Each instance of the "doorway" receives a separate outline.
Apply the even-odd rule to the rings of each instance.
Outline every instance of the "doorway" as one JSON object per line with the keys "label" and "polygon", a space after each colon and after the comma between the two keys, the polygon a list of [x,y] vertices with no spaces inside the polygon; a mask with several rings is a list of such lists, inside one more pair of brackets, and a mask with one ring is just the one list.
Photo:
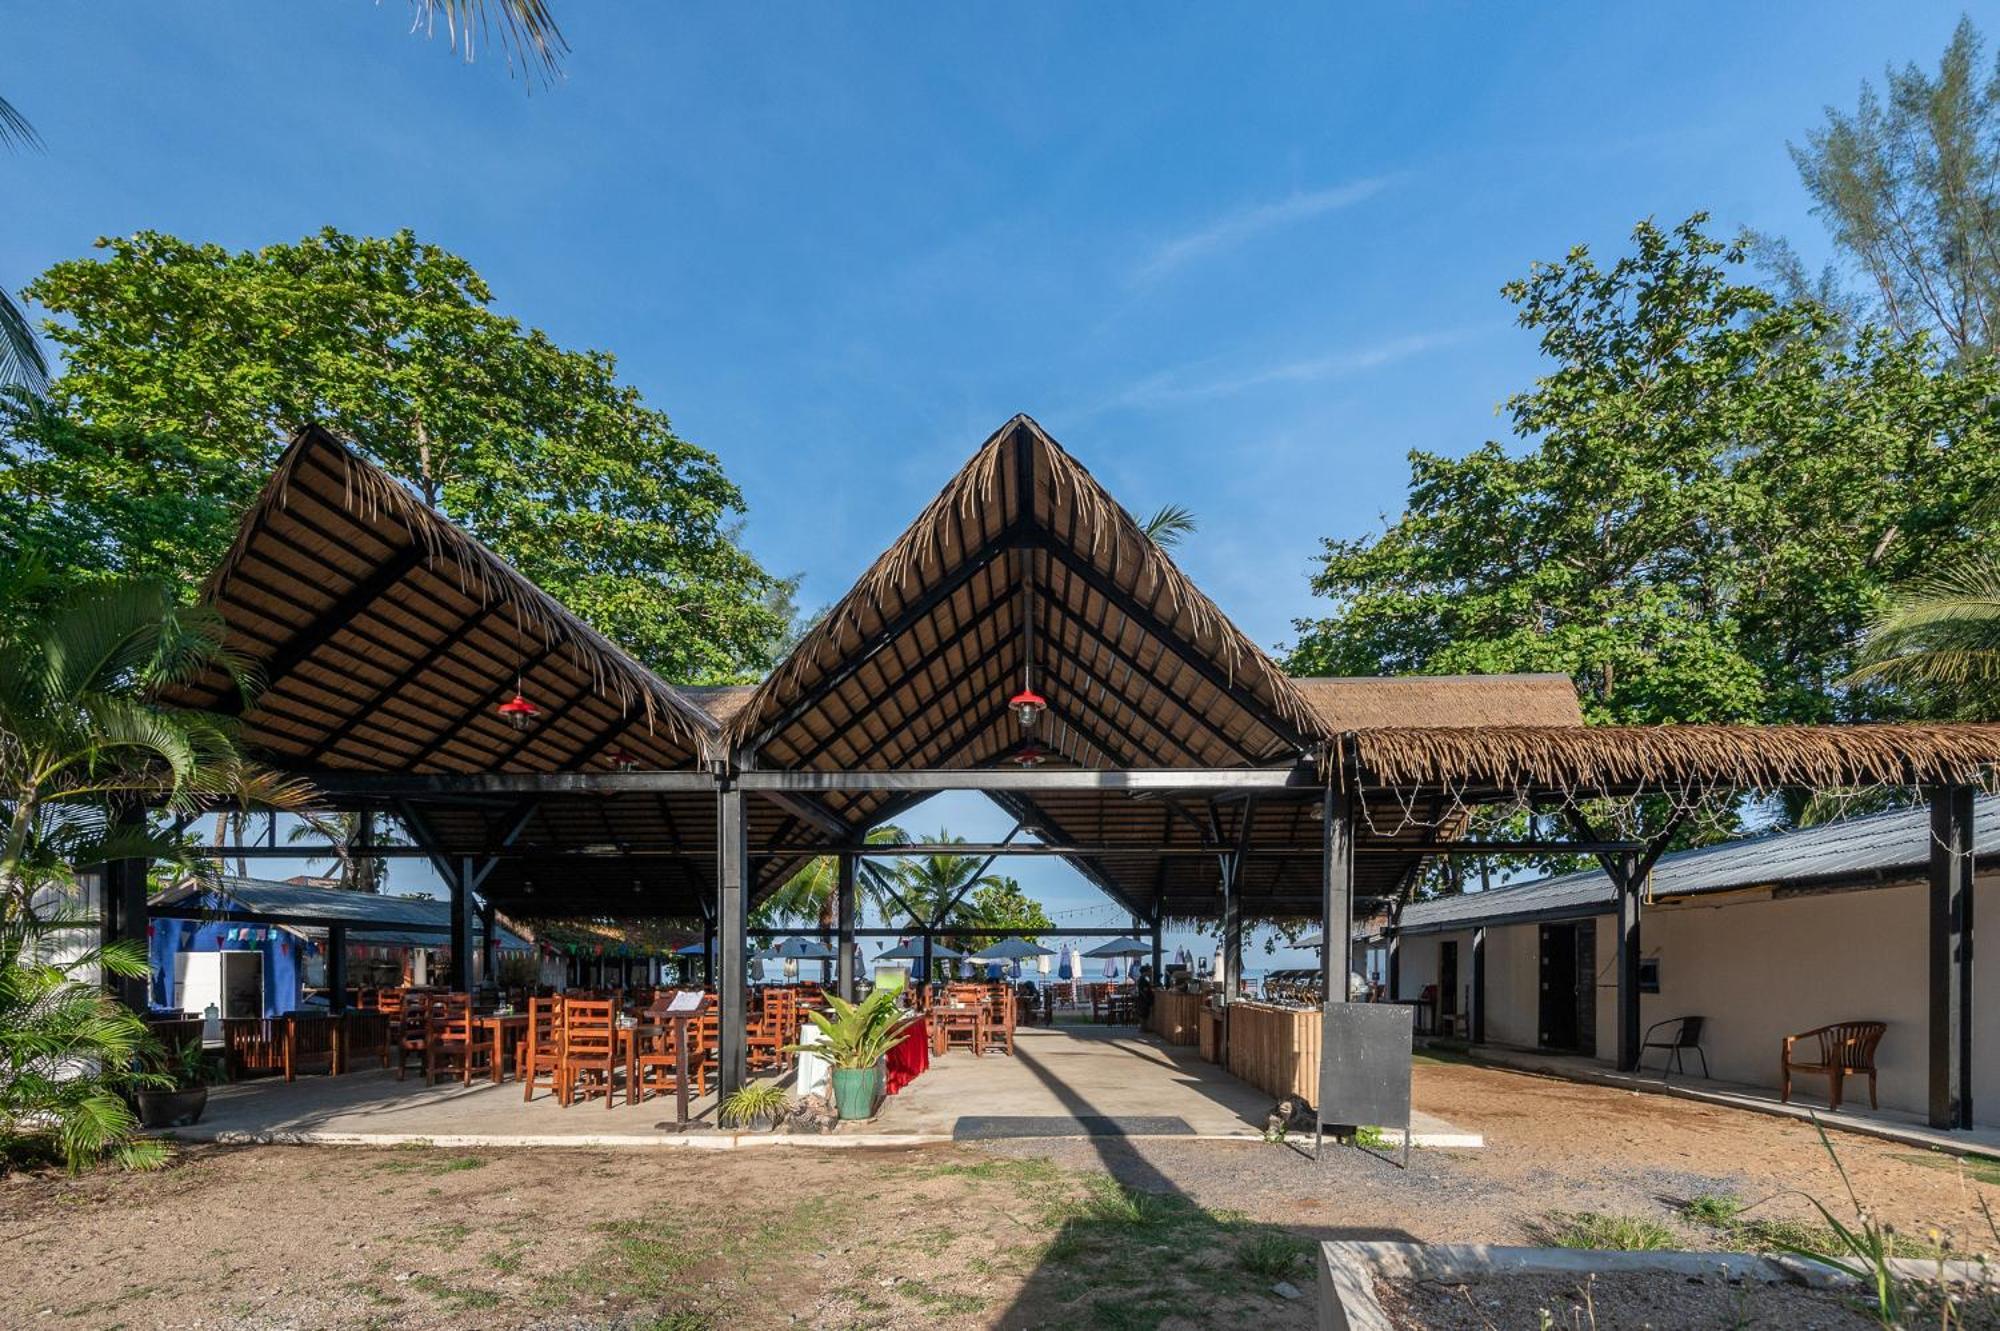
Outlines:
{"label": "doorway", "polygon": [[1438,982],[1438,1031],[1456,1033],[1455,1020],[1459,1011],[1459,944],[1457,940],[1445,940],[1440,943]]}
{"label": "doorway", "polygon": [[1545,1050],[1595,1055],[1595,962],[1596,926],[1594,920],[1541,925],[1540,952],[1538,1046]]}

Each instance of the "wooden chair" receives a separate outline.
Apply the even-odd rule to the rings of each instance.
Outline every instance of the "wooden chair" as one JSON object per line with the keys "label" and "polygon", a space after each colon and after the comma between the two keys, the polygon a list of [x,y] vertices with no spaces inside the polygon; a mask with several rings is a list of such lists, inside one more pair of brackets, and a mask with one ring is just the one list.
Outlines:
{"label": "wooden chair", "polygon": [[1014,1052],[1015,1007],[1013,994],[1010,988],[1004,985],[989,986],[982,998],[982,1028],[979,1033],[982,1049],[1002,1052],[1011,1057]]}
{"label": "wooden chair", "polygon": [[488,1051],[485,1042],[478,1040],[473,1026],[470,995],[452,994],[439,1000],[429,1015],[425,1040],[425,1068],[427,1085],[435,1085],[439,1069],[457,1066],[462,1083],[470,1085],[474,1064]]}
{"label": "wooden chair", "polygon": [[747,1065],[755,1071],[773,1067],[790,1068],[793,1057],[785,1048],[797,1041],[799,1030],[798,1004],[795,993],[789,989],[774,987],[764,991],[762,1013],[756,1025],[746,1033],[745,1048]]}
{"label": "wooden chair", "polygon": [[602,1093],[608,1109],[612,1107],[618,1067],[620,1063],[615,1001],[607,999],[570,1000],[564,1002],[561,1041],[561,1057],[556,1079],[559,1102],[568,1107],[580,1094],[585,1098]]}
{"label": "wooden chair", "polygon": [[407,989],[402,991],[400,1012],[396,1020],[397,1079],[402,1081],[411,1062],[423,1065],[425,1058],[429,1023],[440,1001],[439,994],[430,990]]}
{"label": "wooden chair", "polygon": [[[1793,1072],[1803,1072],[1826,1075],[1829,1079],[1829,1109],[1838,1112],[1842,1101],[1844,1079],[1851,1074],[1864,1073],[1868,1076],[1871,1108],[1878,1108],[1875,1052],[1886,1029],[1886,1023],[1866,1021],[1837,1023],[1785,1037],[1781,1054],[1782,1102],[1789,1102]],[[1794,1057],[1794,1046],[1803,1041],[1815,1041],[1816,1061],[1800,1061]]]}
{"label": "wooden chair", "polygon": [[[1673,1071],[1682,1071],[1682,1051],[1692,1049],[1700,1059],[1703,1079],[1709,1078],[1705,1055],[1700,1043],[1704,1022],[1702,1016],[1685,1016],[1670,1019],[1650,1025],[1643,1034],[1640,1052],[1641,1061],[1646,1050],[1655,1048],[1670,1051],[1662,1066],[1662,1078],[1666,1077],[1670,1063]],[[1668,1031],[1664,1038],[1655,1040],[1655,1032]]]}
{"label": "wooden chair", "polygon": [[529,999],[527,1005],[529,1019],[522,1049],[517,1064],[518,1074],[524,1085],[524,1102],[531,1099],[538,1082],[543,1083],[560,1098],[561,1090],[559,1079],[561,1067],[564,1000],[561,996]]}

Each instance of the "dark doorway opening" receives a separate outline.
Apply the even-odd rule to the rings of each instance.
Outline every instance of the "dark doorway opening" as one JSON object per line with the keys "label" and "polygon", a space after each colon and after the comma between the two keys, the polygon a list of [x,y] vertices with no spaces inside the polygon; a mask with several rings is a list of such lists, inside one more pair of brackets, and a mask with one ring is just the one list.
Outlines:
{"label": "dark doorway opening", "polygon": [[1596,932],[1594,920],[1545,924],[1540,929],[1539,1047],[1547,1050],[1595,1055],[1595,974]]}

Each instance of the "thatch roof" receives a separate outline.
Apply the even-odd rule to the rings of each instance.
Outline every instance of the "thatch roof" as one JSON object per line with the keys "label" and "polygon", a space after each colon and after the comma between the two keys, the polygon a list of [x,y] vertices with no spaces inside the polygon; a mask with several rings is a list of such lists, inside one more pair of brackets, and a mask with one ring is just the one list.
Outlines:
{"label": "thatch roof", "polygon": [[1350,739],[1365,786],[1609,793],[1690,789],[1769,790],[1785,787],[1835,788],[1868,785],[1979,782],[2000,759],[2000,723],[1936,725],[1732,726],[1725,725],[1412,727],[1358,731]]}
{"label": "thatch roof", "polygon": [[725,726],[738,715],[756,692],[756,685],[696,686],[683,685],[678,688],[679,693],[699,707],[720,727]]}
{"label": "thatch roof", "polygon": [[[268,688],[242,711],[247,741],[289,768],[397,772],[529,772],[608,766],[615,752],[664,769],[698,763],[717,729],[711,718],[494,553],[321,428],[309,426],[294,438],[203,593],[229,623],[229,645],[260,667]],[[174,702],[226,711],[242,705],[228,681],[217,673],[177,692]],[[544,714],[526,737],[513,731],[495,709],[512,695],[517,682]]]}
{"label": "thatch roof", "polygon": [[1293,677],[1292,683],[1311,705],[1330,736],[1351,730],[1416,726],[1462,727],[1475,726],[1583,726],[1584,719],[1572,679],[1564,674],[1516,674],[1378,677]]}

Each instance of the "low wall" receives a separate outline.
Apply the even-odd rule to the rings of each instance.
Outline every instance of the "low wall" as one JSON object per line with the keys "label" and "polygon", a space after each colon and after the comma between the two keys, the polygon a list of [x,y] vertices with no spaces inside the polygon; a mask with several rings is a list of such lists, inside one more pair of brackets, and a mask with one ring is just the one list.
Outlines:
{"label": "low wall", "polygon": [[1203,1000],[1200,995],[1160,991],[1155,991],[1148,1027],[1169,1045],[1195,1046],[1199,1041],[1198,1016]]}
{"label": "low wall", "polygon": [[1320,1051],[1321,1015],[1317,1009],[1302,1010],[1271,1007],[1256,1003],[1238,1002],[1228,1008],[1227,1069],[1231,1074],[1279,1099],[1294,1094],[1317,1104]]}

